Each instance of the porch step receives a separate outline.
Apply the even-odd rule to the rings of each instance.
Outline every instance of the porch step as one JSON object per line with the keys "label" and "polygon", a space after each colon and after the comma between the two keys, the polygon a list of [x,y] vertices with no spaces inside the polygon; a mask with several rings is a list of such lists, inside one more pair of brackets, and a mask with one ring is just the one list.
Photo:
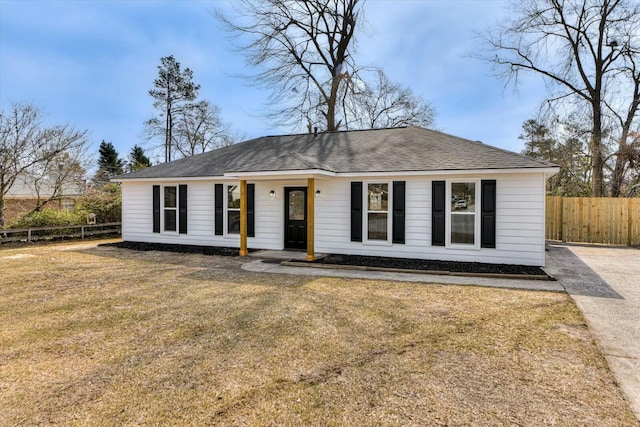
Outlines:
{"label": "porch step", "polygon": [[[259,250],[254,252],[250,252],[249,255],[251,257],[270,260],[288,260],[305,261],[307,255],[305,251],[277,250]],[[316,254],[316,259],[318,259],[326,256],[326,254]]]}

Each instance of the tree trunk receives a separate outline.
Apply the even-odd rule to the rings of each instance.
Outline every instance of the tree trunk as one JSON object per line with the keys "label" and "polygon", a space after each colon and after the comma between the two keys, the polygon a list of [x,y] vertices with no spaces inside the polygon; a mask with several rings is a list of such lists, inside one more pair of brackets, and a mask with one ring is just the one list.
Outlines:
{"label": "tree trunk", "polygon": [[5,228],[5,218],[4,214],[5,208],[5,202],[4,198],[1,194],[5,193],[3,192],[4,191],[0,192],[0,229],[3,228]]}
{"label": "tree trunk", "polygon": [[592,192],[593,197],[603,197],[603,167],[604,163],[602,154],[602,150],[601,135],[596,136],[595,133],[592,138],[592,157],[593,161],[592,166]]}
{"label": "tree trunk", "polygon": [[168,135],[167,139],[168,161],[172,161],[172,127],[173,127],[171,111],[168,111],[168,130],[167,135]]}
{"label": "tree trunk", "polygon": [[169,152],[169,118],[170,110],[168,109],[166,110],[165,121],[165,141],[164,145],[165,155],[165,163],[169,161],[170,157]]}
{"label": "tree trunk", "polygon": [[331,90],[329,99],[327,101],[327,112],[326,116],[327,124],[327,131],[337,131],[339,126],[335,123],[337,95],[340,81],[340,76],[334,76],[332,79]]}
{"label": "tree trunk", "polygon": [[593,114],[593,120],[591,144],[592,166],[592,197],[603,197],[603,171],[604,163],[602,149],[602,121],[601,102],[598,90],[598,86],[597,84],[594,98],[592,102]]}

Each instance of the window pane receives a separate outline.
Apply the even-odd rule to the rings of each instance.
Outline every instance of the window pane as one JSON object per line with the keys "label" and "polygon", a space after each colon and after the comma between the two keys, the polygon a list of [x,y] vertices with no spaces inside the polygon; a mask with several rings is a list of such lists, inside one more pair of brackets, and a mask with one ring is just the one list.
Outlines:
{"label": "window pane", "polygon": [[170,209],[164,211],[164,230],[167,231],[176,231],[176,210]]}
{"label": "window pane", "polygon": [[164,187],[164,206],[168,208],[175,208],[176,206],[176,187]]}
{"label": "window pane", "polygon": [[227,207],[230,208],[240,208],[240,190],[239,186],[228,186],[228,202]]}
{"label": "window pane", "polygon": [[387,213],[368,213],[368,240],[387,240]]}
{"label": "window pane", "polygon": [[305,218],[305,192],[300,190],[298,190],[289,192],[289,205],[288,220],[298,220],[303,221]]}
{"label": "window pane", "polygon": [[62,199],[61,204],[61,208],[65,210],[73,211],[75,206],[75,200],[73,199]]}
{"label": "window pane", "polygon": [[474,233],[475,215],[463,215],[451,214],[451,244],[474,244]]}
{"label": "window pane", "polygon": [[471,182],[467,183],[451,183],[451,212],[475,212],[475,183]]}
{"label": "window pane", "polygon": [[240,232],[240,212],[238,211],[228,211],[228,229],[227,233],[230,234],[239,234]]}
{"label": "window pane", "polygon": [[368,210],[373,211],[388,211],[388,184],[368,184]]}

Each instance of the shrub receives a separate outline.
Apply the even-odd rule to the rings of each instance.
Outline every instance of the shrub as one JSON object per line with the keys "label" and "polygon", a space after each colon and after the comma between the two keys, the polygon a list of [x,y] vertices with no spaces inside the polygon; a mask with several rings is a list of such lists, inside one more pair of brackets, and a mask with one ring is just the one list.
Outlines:
{"label": "shrub", "polygon": [[87,214],[92,213],[96,214],[96,223],[121,222],[121,190],[119,185],[114,183],[109,183],[90,190],[83,196],[76,201],[76,212],[82,215],[83,223],[86,221]]}
{"label": "shrub", "polygon": [[12,222],[9,226],[9,228],[28,228],[39,227],[58,226],[84,224],[85,220],[83,215],[65,210],[45,207],[39,211],[30,213],[19,218]]}

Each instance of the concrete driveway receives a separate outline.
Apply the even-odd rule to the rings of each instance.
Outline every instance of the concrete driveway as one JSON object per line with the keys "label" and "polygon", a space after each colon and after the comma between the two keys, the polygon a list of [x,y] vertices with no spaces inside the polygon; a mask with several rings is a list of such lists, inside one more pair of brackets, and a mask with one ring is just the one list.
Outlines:
{"label": "concrete driveway", "polygon": [[573,298],[585,317],[596,339],[602,348],[609,364],[622,390],[626,395],[637,418],[640,419],[640,250],[634,248],[597,246],[548,242],[547,265],[545,270],[559,281]]}

